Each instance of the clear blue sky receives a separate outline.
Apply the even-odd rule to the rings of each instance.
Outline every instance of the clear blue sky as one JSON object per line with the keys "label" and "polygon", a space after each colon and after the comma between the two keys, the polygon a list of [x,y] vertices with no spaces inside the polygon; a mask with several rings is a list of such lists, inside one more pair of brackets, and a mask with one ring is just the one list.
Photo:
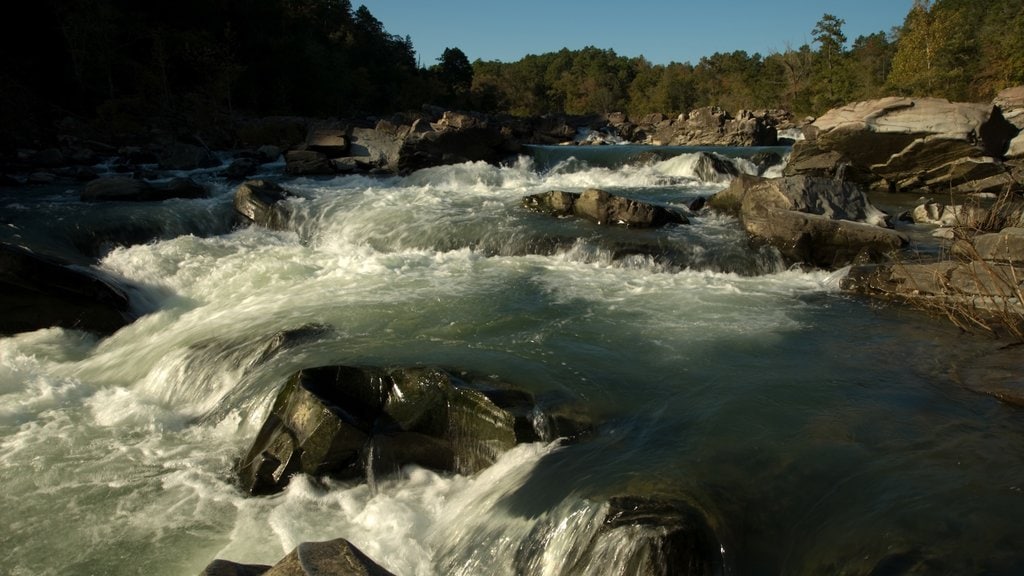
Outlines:
{"label": "clear blue sky", "polygon": [[541,54],[567,48],[575,50],[590,45],[629,57],[644,56],[654,64],[666,64],[672,61],[697,63],[702,56],[739,50],[765,55],[812,43],[811,30],[825,12],[846,20],[843,30],[851,43],[858,36],[883,31],[901,25],[914,0],[696,0],[529,0],[507,1],[481,0],[352,0],[353,7],[364,5],[382,22],[389,33],[412,38],[421,66],[433,65],[446,47],[459,47],[470,59],[516,61],[528,54]]}

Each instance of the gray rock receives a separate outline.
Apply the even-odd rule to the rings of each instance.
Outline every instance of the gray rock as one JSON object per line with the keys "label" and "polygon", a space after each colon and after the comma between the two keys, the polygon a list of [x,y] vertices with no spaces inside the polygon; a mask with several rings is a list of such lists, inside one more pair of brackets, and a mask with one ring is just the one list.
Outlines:
{"label": "gray rock", "polygon": [[393,576],[392,573],[383,568],[345,539],[336,539],[324,542],[307,542],[300,544],[292,552],[266,572],[263,576]]}
{"label": "gray rock", "polygon": [[628,198],[613,195],[605,191],[596,189],[589,189],[579,194],[561,191],[555,191],[523,197],[523,206],[531,210],[555,216],[574,216],[586,219],[601,225],[620,225],[629,228],[646,228],[659,227],[671,224],[688,224],[687,218],[674,210]]}
{"label": "gray rock", "polygon": [[285,172],[294,176],[330,175],[335,173],[334,167],[325,153],[313,150],[292,150],[285,153],[285,159],[286,163]]}
{"label": "gray rock", "polygon": [[1000,161],[1018,130],[1005,119],[999,109],[991,105],[967,103],[952,103],[943,99],[891,97],[855,103],[831,110],[804,129],[808,140],[796,143],[784,173],[788,175],[805,174],[840,178],[898,191],[940,190],[966,193],[995,190],[1010,184],[1009,171]]}
{"label": "gray rock", "polygon": [[1007,88],[999,92],[992,103],[999,108],[1005,118],[1020,130],[1024,130],[1024,85]]}
{"label": "gray rock", "polygon": [[292,193],[273,182],[262,180],[250,180],[243,183],[236,189],[233,202],[235,210],[248,221],[257,225],[276,230],[286,230],[291,217],[291,210],[286,203],[289,198],[294,197]]}
{"label": "gray rock", "polygon": [[258,169],[260,163],[256,158],[236,158],[226,169],[221,172],[221,176],[229,180],[242,180],[255,173]]}
{"label": "gray rock", "polygon": [[736,215],[751,238],[773,245],[788,261],[828,268],[838,268],[861,259],[877,260],[907,244],[910,240],[903,235],[884,227],[885,215],[870,204],[861,190],[852,183],[804,176],[770,179],[742,175],[734,180],[727,189],[713,196],[708,203],[714,209]]}
{"label": "gray rock", "polygon": [[217,559],[210,563],[198,576],[262,576],[272,567],[268,565],[241,564],[225,560]]}
{"label": "gray rock", "polygon": [[984,260],[1003,262],[1022,266],[1020,273],[1024,279],[1024,228],[1011,227],[1002,229],[999,233],[993,233],[976,236],[972,241],[978,257]]}

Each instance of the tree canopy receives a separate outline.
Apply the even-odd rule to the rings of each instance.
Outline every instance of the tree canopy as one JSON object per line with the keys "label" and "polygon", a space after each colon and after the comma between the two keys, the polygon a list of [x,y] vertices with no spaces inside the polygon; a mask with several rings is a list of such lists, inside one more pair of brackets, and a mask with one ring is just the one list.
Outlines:
{"label": "tree canopy", "polygon": [[433,66],[419,67],[411,38],[395,36],[364,5],[354,9],[350,0],[39,0],[25,4],[22,17],[7,19],[0,40],[0,119],[5,132],[19,133],[69,114],[108,117],[173,115],[185,112],[197,118],[224,113],[320,115],[380,114],[416,109],[429,104],[521,115],[606,113],[619,110],[635,115],[657,112],[673,114],[712,104],[729,110],[783,108],[800,115],[815,115],[844,102],[896,94],[944,97],[955,100],[987,100],[1002,88],[1024,83],[1024,0],[916,0],[901,27],[848,40],[842,18],[826,12],[809,32],[814,42],[774,53],[717,52],[692,63],[653,64],[642,57],[627,57],[595,46],[527,56],[515,62],[473,61],[458,47],[448,47]]}

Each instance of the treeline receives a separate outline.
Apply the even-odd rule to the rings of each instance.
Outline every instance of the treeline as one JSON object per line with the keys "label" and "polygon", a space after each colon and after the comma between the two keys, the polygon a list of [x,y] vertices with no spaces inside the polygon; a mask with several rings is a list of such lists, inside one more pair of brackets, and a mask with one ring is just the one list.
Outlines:
{"label": "treeline", "polygon": [[416,110],[425,104],[517,115],[676,112],[714,104],[729,110],[783,108],[800,115],[815,115],[841,103],[892,94],[941,96],[955,100],[987,100],[1002,87],[1024,83],[1024,0],[917,0],[900,28],[847,40],[842,19],[826,13],[812,30],[813,43],[766,56],[739,51],[709,55],[698,62],[659,65],[594,47],[524,57],[517,62],[471,61],[458,47],[449,47],[437,62],[417,63],[412,38],[392,35],[363,5],[355,9],[349,0],[37,0],[19,5],[19,16],[3,20],[0,45],[0,141],[71,116],[99,118],[111,126],[141,118],[171,117],[202,126],[228,114],[342,116]]}
{"label": "treeline", "polygon": [[843,30],[844,20],[826,13],[812,30],[813,44],[765,56],[739,51],[713,54],[695,63],[653,65],[641,57],[629,58],[595,47],[528,56],[514,63],[476,60],[473,65],[472,105],[482,110],[527,115],[563,112],[576,114],[624,111],[633,114],[686,111],[700,106],[717,105],[729,110],[783,108],[801,115],[815,115],[842,103],[890,95],[938,96],[956,100],[988,100],[1003,87],[1024,83],[1024,0],[937,0],[933,2],[916,0],[902,27],[849,40]]}
{"label": "treeline", "polygon": [[30,128],[64,116],[98,116],[113,123],[165,115],[184,115],[194,122],[211,121],[215,115],[239,112],[255,115],[290,114],[328,116],[381,113],[419,108],[426,100],[444,104],[455,95],[450,83],[457,82],[467,94],[472,71],[468,59],[424,69],[418,66],[411,38],[394,36],[363,6],[354,9],[350,0],[37,0],[19,5],[20,16],[6,18],[0,40],[0,118],[6,131]]}

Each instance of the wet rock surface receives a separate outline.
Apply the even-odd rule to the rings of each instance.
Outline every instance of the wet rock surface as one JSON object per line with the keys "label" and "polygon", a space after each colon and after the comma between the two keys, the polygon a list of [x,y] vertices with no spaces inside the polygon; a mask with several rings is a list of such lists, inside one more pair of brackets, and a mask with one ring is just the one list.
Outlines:
{"label": "wet rock surface", "polygon": [[628,198],[613,195],[605,191],[596,189],[589,189],[581,193],[554,191],[528,196],[523,199],[523,206],[533,211],[560,217],[573,216],[583,218],[602,225],[617,225],[629,228],[644,228],[659,227],[671,224],[687,224],[688,220],[684,215],[671,209]]}
{"label": "wet rock surface", "polygon": [[242,489],[252,494],[265,494],[281,491],[295,473],[346,478],[357,478],[392,472],[409,463],[437,470],[471,474],[487,466],[516,443],[540,440],[543,429],[555,437],[579,435],[583,427],[553,417],[537,426],[537,406],[529,393],[493,383],[467,380],[439,368],[409,368],[393,369],[347,366],[327,366],[299,371],[289,378],[246,456],[239,462],[237,470]]}

